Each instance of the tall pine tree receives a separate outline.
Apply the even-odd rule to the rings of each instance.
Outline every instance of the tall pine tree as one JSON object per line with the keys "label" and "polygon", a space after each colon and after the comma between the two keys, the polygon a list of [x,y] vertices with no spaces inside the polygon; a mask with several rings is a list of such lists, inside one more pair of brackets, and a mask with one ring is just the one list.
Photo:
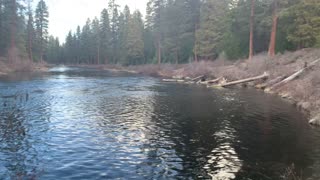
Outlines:
{"label": "tall pine tree", "polygon": [[48,22],[49,15],[48,8],[44,0],[40,0],[37,6],[36,11],[35,17],[36,31],[36,35],[38,51],[40,59],[40,61],[41,63],[44,59],[43,55],[44,56],[47,44],[48,36],[48,28],[49,20]]}

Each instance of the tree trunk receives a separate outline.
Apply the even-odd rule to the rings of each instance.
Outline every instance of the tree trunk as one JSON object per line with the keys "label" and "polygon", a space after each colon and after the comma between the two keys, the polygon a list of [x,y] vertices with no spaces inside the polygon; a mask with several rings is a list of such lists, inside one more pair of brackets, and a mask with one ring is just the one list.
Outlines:
{"label": "tree trunk", "polygon": [[[198,56],[196,46],[195,48],[196,43],[194,43],[194,58],[195,62],[198,62]],[[194,34],[196,34],[196,32],[198,28],[197,24],[196,23],[195,28]],[[195,35],[194,42],[196,42],[196,37]]]}
{"label": "tree trunk", "polygon": [[249,60],[253,60],[252,59],[254,53],[253,52],[253,47],[254,31],[254,24],[255,8],[255,0],[251,0],[251,9],[250,24],[250,37],[249,52]]}
{"label": "tree trunk", "polygon": [[[43,52],[44,51],[44,48],[43,48],[43,39],[42,39],[43,38],[41,34],[41,42],[40,42],[41,52],[40,52],[40,63],[42,63],[43,62],[43,54],[45,53]],[[41,33],[42,34],[42,33]]]}
{"label": "tree trunk", "polygon": [[17,17],[16,13],[17,9],[16,11],[16,0],[12,0],[11,19],[10,32],[11,30],[10,35],[10,48],[8,53],[9,57],[10,58],[8,58],[10,62],[12,62],[14,58],[16,51],[15,53],[16,41],[16,21],[17,23],[16,15]]}
{"label": "tree trunk", "polygon": [[198,57],[196,48],[195,47],[194,54],[195,62],[198,62]]}
{"label": "tree trunk", "polygon": [[178,64],[179,62],[179,52],[177,47],[176,52],[176,62],[174,63]]}
{"label": "tree trunk", "polygon": [[270,39],[270,41],[268,55],[272,57],[275,55],[276,40],[277,26],[278,19],[277,8],[277,0],[274,0],[274,7],[272,27]]}
{"label": "tree trunk", "polygon": [[99,66],[100,62],[100,46],[98,46],[97,51],[97,63]]}
{"label": "tree trunk", "polygon": [[158,40],[158,64],[161,64],[161,42],[159,37]]}
{"label": "tree trunk", "polygon": [[33,40],[32,34],[33,33],[29,32],[29,47],[28,52],[29,50],[29,60],[33,62],[33,58],[32,47],[32,38]]}

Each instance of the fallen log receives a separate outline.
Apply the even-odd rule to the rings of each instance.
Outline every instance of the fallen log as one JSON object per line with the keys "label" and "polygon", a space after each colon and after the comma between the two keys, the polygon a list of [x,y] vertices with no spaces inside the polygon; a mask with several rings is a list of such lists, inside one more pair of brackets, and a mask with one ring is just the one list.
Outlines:
{"label": "fallen log", "polygon": [[213,80],[206,81],[207,84],[211,84],[218,83],[221,79],[222,81],[223,77],[218,78]]}
{"label": "fallen log", "polygon": [[222,84],[220,84],[217,86],[226,87],[240,84],[254,81],[263,79],[267,79],[269,76],[269,74],[265,72],[264,74],[256,77],[249,78],[236,81],[224,83]]}
{"label": "fallen log", "polygon": [[300,76],[301,75],[307,70],[314,66],[315,64],[316,66],[316,63],[320,62],[320,59],[318,59],[314,61],[313,62],[306,66],[306,65],[300,70],[296,72],[287,78],[282,81],[278,83],[277,83],[270,88],[271,90],[280,86],[284,85]]}
{"label": "fallen log", "polygon": [[179,80],[175,79],[162,79],[162,81],[167,82],[177,82]]}
{"label": "fallen log", "polygon": [[256,85],[256,88],[260,89],[264,89],[268,87],[270,87],[279,82],[285,79],[287,77],[285,76],[280,76],[276,78],[272,80],[271,80],[268,82],[261,84]]}
{"label": "fallen log", "polygon": [[195,81],[196,83],[196,81],[204,79],[205,77],[203,74],[202,76],[198,76],[198,77],[191,79],[191,81]]}

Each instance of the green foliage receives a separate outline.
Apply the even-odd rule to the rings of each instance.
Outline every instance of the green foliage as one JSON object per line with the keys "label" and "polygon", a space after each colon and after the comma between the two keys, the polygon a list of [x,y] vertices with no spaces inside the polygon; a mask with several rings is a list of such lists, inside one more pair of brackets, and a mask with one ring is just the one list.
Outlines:
{"label": "green foliage", "polygon": [[[132,13],[127,5],[123,11],[119,11],[119,6],[115,0],[109,0],[106,8],[102,10],[99,18],[89,19],[83,27],[78,26],[75,32],[70,31],[66,37],[65,43],[61,44],[58,39],[48,35],[49,20],[48,8],[44,0],[39,0],[34,14],[30,5],[32,0],[0,0],[0,56],[8,55],[11,48],[19,49],[19,56],[28,57],[35,60],[44,60],[54,63],[116,64],[131,65],[162,62],[163,63],[186,63],[198,59],[213,60],[221,55],[225,55],[229,59],[247,58],[249,46],[249,32],[251,0],[148,0],[145,18],[137,11]],[[279,16],[276,41],[276,52],[312,47],[320,47],[320,0],[255,0],[254,30],[254,53],[260,53],[268,50],[272,23],[272,18],[275,14]]]}
{"label": "green foliage", "polygon": [[282,18],[285,19],[286,24],[287,36],[288,41],[294,44],[298,48],[303,48],[312,47],[316,46],[320,44],[320,1],[316,0],[302,0],[301,2],[289,8],[284,14]]}
{"label": "green foliage", "polygon": [[134,65],[143,63],[144,55],[144,50],[143,31],[144,27],[141,13],[139,11],[135,11],[132,15],[128,20],[128,31],[126,44],[127,54],[126,61],[128,64],[132,64]]}
{"label": "green foliage", "polygon": [[26,54],[25,47],[25,18],[23,13],[25,8],[23,5],[22,0],[18,0],[14,1],[10,0],[0,0],[0,56],[4,56],[7,55],[10,48],[17,48],[20,50],[19,55],[23,56]]}
{"label": "green foliage", "polygon": [[45,53],[48,39],[48,30],[49,20],[48,22],[49,15],[48,8],[44,0],[40,0],[37,6],[35,13],[36,34],[37,53],[38,52],[40,57],[40,61],[44,60],[43,59],[44,53]]}
{"label": "green foliage", "polygon": [[[100,33],[101,51],[101,58],[103,63],[108,63],[109,57],[111,53],[111,45],[110,47],[111,40],[110,42],[111,36],[110,25],[109,14],[107,9],[103,9],[102,13],[101,11],[100,24]],[[80,32],[79,35],[80,37]]]}
{"label": "green foliage", "polygon": [[208,0],[203,3],[201,7],[200,20],[200,26],[196,33],[196,44],[195,48],[199,56],[205,59],[215,59],[218,55],[218,51],[220,44],[222,41],[223,33],[227,30],[226,27],[225,18],[228,13],[230,1]]}

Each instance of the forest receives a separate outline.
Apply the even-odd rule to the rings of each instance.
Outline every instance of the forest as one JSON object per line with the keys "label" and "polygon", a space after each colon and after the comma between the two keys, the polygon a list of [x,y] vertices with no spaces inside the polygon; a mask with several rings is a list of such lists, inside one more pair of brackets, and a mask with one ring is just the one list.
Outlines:
{"label": "forest", "polygon": [[232,60],[249,58],[258,53],[267,52],[271,57],[278,53],[314,47],[320,47],[320,0],[184,0],[148,0],[146,13],[142,13],[137,10],[133,11],[126,5],[122,10],[115,0],[109,0],[99,16],[92,19],[88,19],[85,24],[77,27],[75,31],[71,31],[66,35],[66,39],[62,41],[48,34],[49,23],[49,8],[44,0],[40,0],[36,7],[32,7],[32,0],[0,0],[0,56],[2,61],[11,61],[18,58],[35,62],[41,62],[45,61],[51,64],[107,64],[132,65],[164,63],[175,64],[204,60],[212,60],[223,58]]}

